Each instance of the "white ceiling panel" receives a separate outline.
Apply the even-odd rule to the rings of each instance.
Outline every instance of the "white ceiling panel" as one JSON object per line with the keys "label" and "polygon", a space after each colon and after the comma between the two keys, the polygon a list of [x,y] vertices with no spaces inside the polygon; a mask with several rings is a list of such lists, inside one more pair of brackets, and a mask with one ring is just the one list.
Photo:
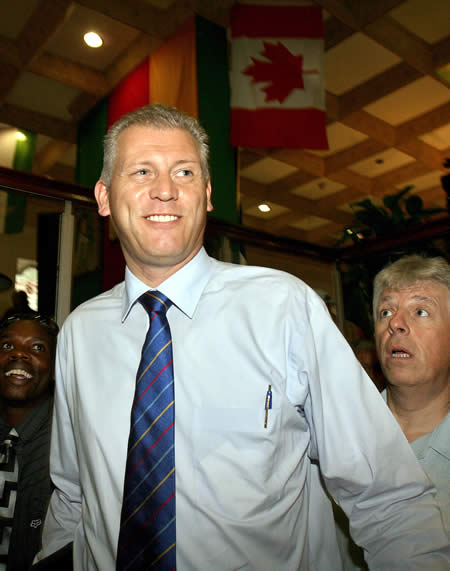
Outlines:
{"label": "white ceiling panel", "polygon": [[390,148],[351,165],[349,169],[354,172],[372,178],[382,175],[392,170],[406,165],[415,161],[413,157],[393,148]]}
{"label": "white ceiling panel", "polygon": [[[104,70],[113,63],[117,58],[139,35],[138,31],[104,15],[74,3],[74,8],[66,21],[50,40],[46,47],[47,52],[82,64],[100,71]],[[87,46],[83,39],[84,34],[90,31],[95,31],[102,37],[104,44],[99,48],[94,49]]]}
{"label": "white ceiling panel", "polygon": [[450,123],[421,136],[419,139],[431,146],[439,150],[443,151],[446,149],[450,148]]}
{"label": "white ceiling panel", "polygon": [[429,188],[434,188],[441,185],[440,179],[443,174],[442,171],[433,171],[425,175],[407,180],[401,183],[396,185],[399,190],[405,187],[410,185],[414,187],[411,192],[419,192]]}
{"label": "white ceiling panel", "polygon": [[30,72],[24,72],[7,95],[6,101],[17,105],[21,105],[33,111],[42,113],[65,120],[71,120],[72,118],[67,108],[75,99],[79,95],[80,91],[57,82],[43,77]]}
{"label": "white ceiling panel", "polygon": [[33,13],[39,3],[39,0],[3,0],[1,10],[2,17],[0,19],[0,36],[4,36],[11,39],[16,38],[21,32],[25,24]]}
{"label": "white ceiling panel", "polygon": [[326,89],[336,95],[340,95],[400,62],[400,58],[367,36],[357,32],[325,53],[325,81]]}
{"label": "white ceiling panel", "polygon": [[441,83],[429,76],[421,78],[365,107],[367,112],[392,125],[396,126],[411,119],[416,116],[423,114],[449,101],[450,101],[450,90]]}
{"label": "white ceiling panel", "polygon": [[313,200],[317,200],[336,193],[344,189],[346,185],[324,178],[318,178],[298,187],[294,188],[290,193]]}
{"label": "white ceiling panel", "polygon": [[293,227],[304,231],[308,231],[316,229],[329,224],[330,221],[324,218],[312,215],[311,216],[307,216],[301,219],[296,222],[289,224]]}
{"label": "white ceiling panel", "polygon": [[241,175],[244,177],[256,182],[263,184],[270,184],[291,174],[296,172],[296,168],[278,160],[267,157],[262,159],[247,167],[241,170]]}
{"label": "white ceiling panel", "polygon": [[[435,43],[444,38],[450,33],[450,5],[449,0],[412,0],[408,0],[392,10],[389,15],[397,21],[408,30],[421,38],[431,44]],[[423,17],[424,6],[428,4],[427,17]]]}
{"label": "white ceiling panel", "polygon": [[329,150],[325,151],[315,151],[311,150],[309,151],[319,156],[325,157],[353,146],[367,139],[367,135],[364,134],[338,122],[334,122],[327,126],[327,135],[329,146]]}

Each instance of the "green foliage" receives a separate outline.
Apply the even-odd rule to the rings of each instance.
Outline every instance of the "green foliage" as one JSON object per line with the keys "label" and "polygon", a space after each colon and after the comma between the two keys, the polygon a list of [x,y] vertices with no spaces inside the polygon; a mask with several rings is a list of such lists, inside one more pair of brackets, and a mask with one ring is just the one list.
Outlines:
{"label": "green foliage", "polygon": [[364,239],[371,237],[378,237],[387,235],[421,222],[432,216],[446,211],[445,209],[437,208],[425,209],[421,198],[417,195],[408,195],[414,186],[408,186],[394,194],[386,195],[383,200],[383,206],[377,206],[368,198],[352,204],[354,212],[354,223],[345,229],[342,237],[339,241],[339,245],[350,239],[357,243]]}

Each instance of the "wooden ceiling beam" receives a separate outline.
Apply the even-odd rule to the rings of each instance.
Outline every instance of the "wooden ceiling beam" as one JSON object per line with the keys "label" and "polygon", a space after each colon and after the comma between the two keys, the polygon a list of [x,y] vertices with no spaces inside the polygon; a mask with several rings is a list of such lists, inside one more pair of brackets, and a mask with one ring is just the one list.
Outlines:
{"label": "wooden ceiling beam", "polygon": [[[0,36],[0,61],[2,66],[6,64],[16,68],[21,68],[22,65],[19,52],[16,43],[8,38]],[[3,66],[2,71],[3,73]]]}
{"label": "wooden ceiling beam", "polygon": [[32,170],[34,174],[43,175],[47,174],[65,153],[72,147],[72,143],[67,142],[67,141],[51,140],[41,149],[35,154],[33,162],[33,168]]}
{"label": "wooden ceiling beam", "polygon": [[72,8],[72,0],[40,0],[37,5],[32,15],[28,20],[22,30],[17,39],[17,45],[23,66],[27,66],[33,59],[43,52],[45,47],[50,39],[63,24],[69,15]]}
{"label": "wooden ceiling beam", "polygon": [[57,118],[33,111],[27,110],[14,105],[5,104],[0,107],[0,122],[15,126],[20,129],[25,129],[48,136],[48,137],[72,143],[76,143],[77,126],[75,122],[69,122]]}
{"label": "wooden ceiling beam", "polygon": [[187,2],[176,2],[166,10],[161,10],[153,7],[148,3],[138,0],[128,0],[125,2],[122,0],[75,0],[77,4],[101,13],[130,27],[134,28],[151,36],[156,38],[163,39],[167,38],[174,33],[183,22],[187,20],[189,16],[193,15],[193,11]]}
{"label": "wooden ceiling beam", "polygon": [[109,88],[108,84],[103,74],[85,66],[70,61],[64,58],[52,55],[48,53],[44,53],[33,60],[28,67],[28,70],[32,72],[70,87],[101,97],[107,93]]}
{"label": "wooden ceiling beam", "polygon": [[429,45],[423,40],[410,32],[391,17],[384,17],[368,25],[364,29],[364,33],[401,58],[407,63],[425,75],[430,75],[435,76],[435,70],[433,60],[433,52]]}
{"label": "wooden ceiling beam", "polygon": [[449,63],[450,61],[450,35],[433,45],[432,49],[433,57],[433,64],[435,68],[439,68]]}
{"label": "wooden ceiling beam", "polygon": [[396,144],[396,148],[400,151],[405,153],[413,157],[428,167],[428,170],[444,170],[443,163],[445,158],[444,153],[420,140],[412,138],[398,143]]}
{"label": "wooden ceiling beam", "polygon": [[324,21],[324,27],[325,49],[326,51],[337,45],[352,35],[353,35],[354,31],[352,28],[346,25],[341,21],[333,16],[331,16]]}
{"label": "wooden ceiling beam", "polygon": [[319,200],[324,202],[324,206],[327,205],[331,209],[335,209],[340,206],[360,200],[365,196],[371,193],[365,193],[361,191],[361,189],[348,187],[338,192],[323,198]]}
{"label": "wooden ceiling beam", "polygon": [[407,63],[401,62],[361,84],[355,87],[339,97],[339,101],[338,105],[340,118],[352,113],[359,110],[379,99],[407,85],[421,77],[421,73]]}
{"label": "wooden ceiling beam", "polygon": [[305,232],[305,241],[312,243],[322,243],[325,245],[334,245],[337,239],[331,236],[334,234],[339,233],[343,233],[345,226],[332,222],[327,224],[316,229]]}
{"label": "wooden ceiling beam", "polygon": [[101,96],[85,92],[81,93],[72,103],[68,109],[74,120],[78,121],[99,102],[101,98],[109,93],[122,79],[155,50],[160,46],[162,42],[145,34],[140,34],[132,44],[127,49],[117,61],[112,64],[105,74],[106,83],[108,87],[106,92]]}
{"label": "wooden ceiling beam", "polygon": [[362,26],[369,25],[367,24],[372,23],[382,17],[386,15],[388,12],[404,2],[404,0],[378,0],[374,2],[373,0],[360,0],[360,21]]}
{"label": "wooden ceiling beam", "polygon": [[302,171],[297,171],[285,177],[267,185],[268,190],[269,194],[275,196],[279,193],[288,191],[289,192],[317,178],[316,176],[306,172]]}
{"label": "wooden ceiling beam", "polygon": [[[342,170],[331,172],[333,173],[328,173],[327,177],[348,187],[360,191],[364,195],[370,195],[373,187],[373,180],[369,177],[361,175],[349,169],[342,169]],[[329,203],[335,195],[332,195],[321,199]]]}
{"label": "wooden ceiling beam", "polygon": [[323,176],[325,172],[325,165],[324,161],[321,157],[300,149],[278,149],[270,153],[270,157],[281,161],[317,176]]}
{"label": "wooden ceiling beam", "polygon": [[[271,220],[264,219],[254,216],[248,215],[243,216],[243,224],[248,227],[253,228],[265,232],[271,233]],[[283,227],[278,233],[278,235],[301,241],[305,241],[306,232],[300,230],[293,227]]]}
{"label": "wooden ceiling beam", "polygon": [[384,151],[387,147],[386,145],[378,141],[369,138],[359,143],[330,156],[325,158],[325,176],[328,176],[328,173],[343,169],[356,162],[360,161],[377,153]]}
{"label": "wooden ceiling beam", "polygon": [[319,5],[329,13],[351,29],[358,30],[361,28],[360,15],[360,0],[349,2],[345,0],[315,0],[315,3]]}
{"label": "wooden ceiling beam", "polygon": [[406,182],[413,179],[427,174],[430,170],[422,163],[418,161],[397,168],[377,177],[373,178],[373,185],[372,194],[378,196],[384,196],[386,193],[386,189],[398,191],[395,187],[402,184],[406,184]]}
{"label": "wooden ceiling beam", "polygon": [[396,142],[396,128],[391,125],[364,111],[360,110],[361,111],[354,112],[340,119],[342,123],[375,139],[375,140],[384,144],[388,147],[394,147]]}
{"label": "wooden ceiling beam", "polygon": [[[254,206],[264,201],[271,202],[287,208],[297,213],[297,216],[315,215],[323,217],[339,223],[346,223],[347,219],[346,213],[337,211],[331,211],[324,202],[307,199],[291,193],[281,193],[275,196],[273,193],[268,193],[266,186],[247,179],[241,176],[240,183],[240,187],[241,195],[244,195],[246,200],[254,199]],[[247,201],[247,205],[252,204]]]}
{"label": "wooden ceiling beam", "polygon": [[432,131],[447,123],[450,123],[450,101],[432,110],[403,123],[397,127],[396,139],[399,144],[409,139],[415,138]]}

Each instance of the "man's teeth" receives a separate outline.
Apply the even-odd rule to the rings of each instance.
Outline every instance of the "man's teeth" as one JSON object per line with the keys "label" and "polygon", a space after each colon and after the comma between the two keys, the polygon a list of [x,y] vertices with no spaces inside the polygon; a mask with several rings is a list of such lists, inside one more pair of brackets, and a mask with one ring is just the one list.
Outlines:
{"label": "man's teeth", "polygon": [[392,357],[395,358],[409,358],[412,356],[408,353],[399,351],[393,351],[392,353]]}
{"label": "man's teeth", "polygon": [[178,217],[173,215],[152,215],[147,217],[147,221],[148,220],[156,222],[167,222],[174,221],[178,219]]}
{"label": "man's teeth", "polygon": [[28,379],[29,379],[33,378],[31,377],[33,376],[24,370],[18,369],[14,369],[5,373],[5,376],[17,375],[18,376],[23,376]]}

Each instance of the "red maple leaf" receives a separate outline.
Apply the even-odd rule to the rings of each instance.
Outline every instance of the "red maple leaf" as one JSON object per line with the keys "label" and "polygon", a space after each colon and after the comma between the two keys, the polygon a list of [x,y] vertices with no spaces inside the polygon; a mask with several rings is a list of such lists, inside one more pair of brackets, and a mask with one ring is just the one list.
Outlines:
{"label": "red maple leaf", "polygon": [[270,84],[262,89],[266,94],[265,101],[268,102],[276,100],[282,103],[295,88],[304,89],[303,73],[319,73],[314,70],[303,71],[303,55],[293,55],[280,41],[276,44],[264,42],[264,49],[261,55],[269,61],[264,61],[252,57],[253,65],[248,66],[243,72],[245,75],[252,76],[252,83],[270,82]]}

